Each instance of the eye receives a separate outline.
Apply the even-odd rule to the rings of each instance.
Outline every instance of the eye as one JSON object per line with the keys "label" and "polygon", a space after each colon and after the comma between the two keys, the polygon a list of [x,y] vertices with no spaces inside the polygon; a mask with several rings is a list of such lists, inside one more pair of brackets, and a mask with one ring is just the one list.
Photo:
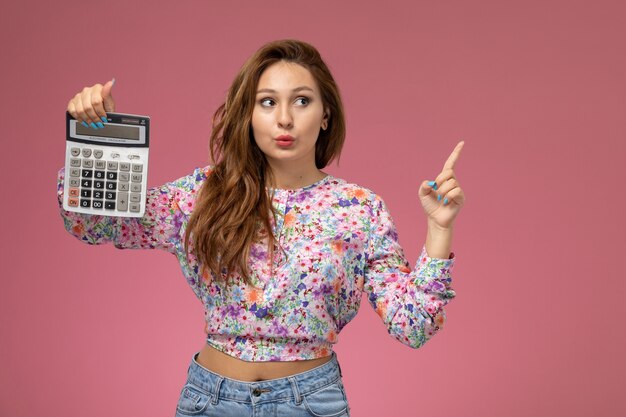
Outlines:
{"label": "eye", "polygon": [[299,97],[296,99],[296,103],[300,105],[305,106],[310,102],[309,98],[305,97]]}
{"label": "eye", "polygon": [[270,98],[264,98],[260,100],[260,104],[265,107],[271,106],[276,103],[274,101],[274,100]]}

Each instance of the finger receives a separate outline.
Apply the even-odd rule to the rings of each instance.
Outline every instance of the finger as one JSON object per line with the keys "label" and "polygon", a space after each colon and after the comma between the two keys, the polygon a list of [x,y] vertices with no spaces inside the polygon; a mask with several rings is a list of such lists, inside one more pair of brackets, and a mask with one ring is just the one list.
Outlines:
{"label": "finger", "polygon": [[423,181],[420,186],[419,190],[418,191],[418,195],[422,197],[428,195],[432,193],[435,193],[434,188],[430,186],[430,182],[428,181]]}
{"label": "finger", "polygon": [[454,203],[459,205],[463,205],[465,201],[465,195],[463,191],[460,187],[455,187],[447,193],[440,199],[443,201],[444,205],[448,205]]}
{"label": "finger", "polygon": [[98,127],[97,123],[101,123],[101,122],[93,107],[92,100],[92,95],[93,89],[98,85],[91,87],[85,87],[81,95],[81,100],[83,109],[86,116],[86,121],[92,128],[97,129]]}
{"label": "finger", "polygon": [[88,116],[84,110],[82,103],[82,93],[77,93],[75,97],[71,101],[74,106],[74,109],[76,114],[75,118],[81,122],[85,127],[89,127],[88,120],[89,120]]}
{"label": "finger", "polygon": [[446,161],[443,167],[443,169],[453,169],[459,157],[464,144],[464,141],[460,141],[456,146]]}
{"label": "finger", "polygon": [[91,92],[91,104],[94,111],[96,115],[97,123],[98,127],[102,127],[102,123],[107,121],[105,108],[104,105],[104,101],[102,96],[102,92],[103,88],[100,84],[95,84]]}
{"label": "finger", "polygon": [[440,188],[443,184],[444,183],[450,179],[455,178],[455,174],[453,170],[451,169],[444,169],[434,180],[437,186],[434,190],[439,190]]}
{"label": "finger", "polygon": [[454,177],[442,183],[442,185],[438,188],[436,192],[439,200],[443,199],[438,197],[443,197],[453,189],[460,186]]}
{"label": "finger", "polygon": [[74,119],[78,119],[78,114],[76,113],[76,109],[73,100],[71,100],[68,102],[67,111]]}

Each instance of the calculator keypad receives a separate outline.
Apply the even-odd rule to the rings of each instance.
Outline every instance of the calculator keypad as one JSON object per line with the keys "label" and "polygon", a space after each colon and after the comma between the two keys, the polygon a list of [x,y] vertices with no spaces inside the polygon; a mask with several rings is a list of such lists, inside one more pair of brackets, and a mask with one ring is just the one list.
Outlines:
{"label": "calculator keypad", "polygon": [[98,210],[102,210],[104,215],[108,211],[139,213],[141,209],[142,181],[145,177],[144,166],[140,156],[132,154],[127,156],[128,162],[122,160],[119,153],[87,147],[79,148],[73,146],[70,150],[71,158],[70,157],[68,206],[73,207],[92,208]]}

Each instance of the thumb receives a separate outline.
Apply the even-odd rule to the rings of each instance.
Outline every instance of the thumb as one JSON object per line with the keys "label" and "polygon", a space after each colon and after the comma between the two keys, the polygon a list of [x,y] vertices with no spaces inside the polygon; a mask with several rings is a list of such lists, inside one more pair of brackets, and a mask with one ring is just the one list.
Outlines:
{"label": "thumb", "polygon": [[433,188],[434,182],[432,181],[423,181],[420,186],[418,193],[419,197],[424,197],[428,195],[433,192],[434,192]]}
{"label": "thumb", "polygon": [[113,79],[107,82],[103,87],[101,91],[103,102],[104,108],[106,112],[115,112],[115,103],[111,93],[112,88],[115,82],[115,77]]}

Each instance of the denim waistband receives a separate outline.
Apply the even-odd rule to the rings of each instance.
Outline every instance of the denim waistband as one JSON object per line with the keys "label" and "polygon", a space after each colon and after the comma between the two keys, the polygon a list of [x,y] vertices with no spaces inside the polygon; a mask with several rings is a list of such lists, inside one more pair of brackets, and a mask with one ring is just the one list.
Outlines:
{"label": "denim waistband", "polygon": [[301,396],[335,382],[342,377],[341,371],[335,351],[328,362],[307,371],[281,378],[249,382],[228,378],[202,367],[196,360],[199,351],[193,355],[191,363],[188,369],[188,382],[205,392],[212,397],[212,403],[216,404],[219,399],[232,400],[241,402],[256,403],[294,398],[297,405],[302,401]]}

